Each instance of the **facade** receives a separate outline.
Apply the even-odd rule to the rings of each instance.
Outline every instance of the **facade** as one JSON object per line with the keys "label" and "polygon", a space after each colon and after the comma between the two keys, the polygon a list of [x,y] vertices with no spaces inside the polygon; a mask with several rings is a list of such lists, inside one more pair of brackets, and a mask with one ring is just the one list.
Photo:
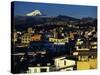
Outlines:
{"label": "facade", "polygon": [[62,71],[73,70],[73,68],[75,65],[75,61],[73,60],[66,59],[66,57],[58,57],[60,58],[55,58],[54,60],[54,64],[56,67],[56,69]]}
{"label": "facade", "polygon": [[92,51],[93,50],[97,50],[97,42],[91,42],[90,44],[91,46]]}
{"label": "facade", "polygon": [[14,42],[17,42],[17,32],[14,32],[14,36],[13,34],[14,38]]}
{"label": "facade", "polygon": [[34,34],[32,37],[32,41],[40,41],[41,39],[41,35],[39,34]]}
{"label": "facade", "polygon": [[30,43],[31,40],[32,42],[31,34],[29,33],[24,33],[21,38],[21,42],[22,44],[26,44]]}
{"label": "facade", "polygon": [[29,27],[27,30],[28,33],[32,33],[33,30],[32,27]]}
{"label": "facade", "polygon": [[[96,56],[97,52],[96,53],[97,47],[97,43],[95,42],[90,42],[90,47],[83,46],[81,45],[85,42],[78,40],[77,43],[76,47],[76,51],[73,52],[73,56],[74,56],[78,59],[77,62],[77,70],[83,70],[92,69],[96,69],[97,68],[96,63],[97,65],[97,60]],[[84,67],[84,65],[85,65],[85,66]]]}
{"label": "facade", "polygon": [[53,42],[54,44],[61,45],[66,45],[64,44],[69,42],[69,40],[67,36],[66,38],[60,39],[53,38],[49,38],[49,42]]}
{"label": "facade", "polygon": [[50,67],[44,66],[42,67],[28,67],[28,69],[27,73],[35,73],[46,72],[50,72]]}

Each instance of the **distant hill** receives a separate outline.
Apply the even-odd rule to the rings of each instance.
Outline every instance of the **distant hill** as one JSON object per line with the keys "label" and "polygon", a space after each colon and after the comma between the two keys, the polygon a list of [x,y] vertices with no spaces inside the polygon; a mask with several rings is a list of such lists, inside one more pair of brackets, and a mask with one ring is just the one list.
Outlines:
{"label": "distant hill", "polygon": [[26,29],[28,27],[41,26],[39,25],[43,26],[50,25],[48,26],[52,25],[56,25],[56,23],[61,22],[65,22],[65,23],[73,21],[72,22],[76,23],[74,24],[79,24],[84,25],[82,24],[86,23],[84,24],[89,23],[95,22],[96,24],[96,19],[92,18],[86,18],[78,19],[73,17],[61,15],[55,17],[47,16],[37,15],[39,16],[15,16],[14,19],[15,24],[14,24],[16,29],[18,30],[22,29]]}
{"label": "distant hill", "polygon": [[58,17],[56,18],[63,19],[70,21],[77,21],[81,20],[73,17],[71,17],[62,15],[58,15],[60,16],[56,16]]}

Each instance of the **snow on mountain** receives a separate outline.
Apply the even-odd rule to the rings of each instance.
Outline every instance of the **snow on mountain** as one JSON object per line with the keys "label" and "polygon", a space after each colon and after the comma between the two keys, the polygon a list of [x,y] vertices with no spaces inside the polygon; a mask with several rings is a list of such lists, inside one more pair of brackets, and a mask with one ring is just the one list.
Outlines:
{"label": "snow on mountain", "polygon": [[34,10],[34,11],[27,14],[25,15],[28,16],[39,16],[43,14],[38,10]]}

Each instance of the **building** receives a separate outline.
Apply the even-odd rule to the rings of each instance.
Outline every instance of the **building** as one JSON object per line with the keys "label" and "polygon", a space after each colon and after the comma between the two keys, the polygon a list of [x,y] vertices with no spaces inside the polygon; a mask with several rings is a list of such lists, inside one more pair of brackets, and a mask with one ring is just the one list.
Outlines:
{"label": "building", "polygon": [[43,36],[39,34],[36,34],[32,35],[32,41],[40,41],[41,40],[41,36]]}
{"label": "building", "polygon": [[32,27],[29,27],[27,30],[28,33],[32,33],[33,31]]}
{"label": "building", "polygon": [[13,34],[13,39],[14,37],[13,41],[16,42],[17,42],[17,38],[18,36],[16,30]]}
{"label": "building", "polygon": [[[79,60],[75,61],[77,62],[77,70],[82,70],[95,69],[97,66],[97,60],[96,56],[97,54],[96,50],[97,46],[95,45],[98,43],[94,42],[90,42],[89,48],[88,46],[83,46],[86,44],[82,44],[85,42],[78,40],[76,44],[76,49],[77,50],[73,51],[73,56],[77,58]],[[94,49],[95,49],[95,50],[94,51]],[[84,67],[84,65],[85,65],[85,66]]]}
{"label": "building", "polygon": [[93,50],[97,50],[97,42],[90,42],[91,48]]}
{"label": "building", "polygon": [[41,66],[43,67],[28,67],[28,69],[27,73],[35,73],[46,72],[50,72],[50,67],[46,66]]}
{"label": "building", "polygon": [[[73,52],[73,55],[77,56],[75,57],[78,58],[77,63],[77,70],[82,70],[89,69],[89,50],[91,49],[87,48],[84,48],[86,47],[81,45],[84,43],[84,42],[79,39],[78,38],[76,45],[76,50],[77,51]],[[87,66],[84,66],[85,65]]]}
{"label": "building", "polygon": [[91,48],[90,49],[93,53],[90,57],[89,61],[90,63],[90,68],[92,69],[96,69],[97,67],[97,42],[93,41],[90,42]]}
{"label": "building", "polygon": [[31,34],[29,33],[24,33],[21,38],[21,43],[24,44],[29,44],[30,42],[31,40],[32,42]]}
{"label": "building", "polygon": [[[51,64],[49,60],[48,62],[48,58],[47,60],[45,56],[43,57],[38,57],[38,58],[35,62],[34,60],[30,62],[29,66],[28,67],[27,73],[35,73],[46,72],[50,72],[51,70]],[[40,54],[38,55],[43,55],[41,54]]]}
{"label": "building", "polygon": [[54,61],[54,65],[56,66],[56,70],[61,71],[66,71],[73,70],[75,65],[75,61],[73,60],[66,59],[66,57],[57,57],[59,58],[55,58]]}
{"label": "building", "polygon": [[69,40],[67,36],[66,38],[60,39],[53,38],[49,38],[49,42],[53,42],[54,44],[61,45],[66,45],[64,44],[69,42]]}
{"label": "building", "polygon": [[18,31],[14,30],[11,35],[12,36],[12,40],[14,43],[17,42],[17,36],[18,38],[17,32]]}

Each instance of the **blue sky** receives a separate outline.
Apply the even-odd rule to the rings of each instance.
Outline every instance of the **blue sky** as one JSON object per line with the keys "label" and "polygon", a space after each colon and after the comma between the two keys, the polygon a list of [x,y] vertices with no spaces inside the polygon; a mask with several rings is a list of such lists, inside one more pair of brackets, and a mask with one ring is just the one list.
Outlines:
{"label": "blue sky", "polygon": [[24,15],[31,12],[35,10],[39,10],[44,14],[48,16],[53,16],[64,15],[73,17],[78,18],[87,17],[91,17],[96,18],[97,16],[97,7],[95,6],[86,6],[74,5],[60,4],[55,4],[41,3],[27,2],[14,2],[14,13],[15,17],[17,15]]}

